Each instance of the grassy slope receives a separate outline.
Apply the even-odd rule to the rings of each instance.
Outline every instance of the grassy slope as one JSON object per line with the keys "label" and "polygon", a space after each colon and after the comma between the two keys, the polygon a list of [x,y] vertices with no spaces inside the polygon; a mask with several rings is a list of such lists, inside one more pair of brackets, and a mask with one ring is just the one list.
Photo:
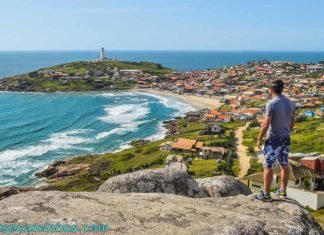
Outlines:
{"label": "grassy slope", "polygon": [[[296,126],[297,132],[291,135],[291,152],[295,153],[297,152],[306,153],[315,152],[324,153],[324,125],[323,120],[317,119],[308,118],[308,120],[303,122],[297,123]],[[251,156],[255,156],[254,150],[256,145],[257,138],[260,130],[260,128],[253,128],[245,131],[243,137],[244,139],[243,144],[248,147],[248,154]],[[251,174],[263,171],[263,167],[261,163],[258,163],[258,158],[251,158],[250,162],[251,166],[247,174]]]}
{"label": "grassy slope", "polygon": [[[308,118],[308,120],[300,123],[296,123],[297,132],[291,135],[291,152],[297,152],[306,153],[315,152],[324,153],[324,124],[323,119],[318,119]],[[244,143],[247,147],[254,148],[256,144],[257,139],[260,129],[258,128],[254,129],[249,129],[244,132]]]}
{"label": "grassy slope", "polygon": [[172,70],[168,68],[165,68],[159,64],[148,62],[137,62],[119,61],[115,61],[93,62],[86,62],[82,61],[80,62],[76,62],[65,64],[54,66],[46,69],[48,69],[58,71],[70,74],[77,74],[77,73],[81,74],[86,72],[87,71],[92,71],[96,70],[103,71],[107,71],[108,66],[111,69],[118,68],[119,70],[126,69],[136,69],[141,70],[144,72],[159,75],[166,74],[172,72]]}
{"label": "grassy slope", "polygon": [[193,176],[197,178],[204,177],[210,177],[215,175],[216,174],[217,166],[217,162],[215,159],[201,160],[196,159],[198,160],[193,160],[192,165],[189,165],[189,172],[194,175]]}
{"label": "grassy slope", "polygon": [[[87,71],[100,71],[104,73],[107,73],[109,67],[111,71],[115,68],[122,69],[136,69],[141,70],[146,73],[150,73],[152,75],[158,75],[162,76],[168,73],[172,72],[172,70],[168,68],[165,68],[159,64],[147,62],[137,62],[115,61],[95,62],[83,61],[77,62],[69,63],[41,69],[40,70],[25,74],[20,76],[18,80],[27,82],[32,85],[33,91],[42,91],[46,90],[59,91],[90,91],[98,89],[95,84],[92,80],[79,79],[69,80],[69,84],[61,84],[60,81],[50,79],[49,77],[43,76],[38,75],[37,72],[40,71],[51,70],[68,74],[72,76],[77,75],[85,75]],[[134,88],[136,83],[132,81],[112,81],[108,76],[104,81],[104,85],[105,89],[110,88],[111,84],[115,86],[114,90],[115,89],[129,89]],[[7,78],[10,79],[18,79],[16,78]]]}
{"label": "grassy slope", "polygon": [[[209,143],[216,141],[224,142],[227,137],[203,136],[199,135],[202,129],[207,128],[207,123],[193,122],[188,122],[183,119],[177,120],[177,125],[182,134],[167,139],[153,142],[116,153],[111,153],[95,155],[87,155],[74,158],[68,164],[83,163],[90,164],[90,170],[83,170],[79,173],[71,177],[65,178],[64,180],[56,181],[55,179],[49,180],[50,187],[53,189],[65,191],[91,191],[95,190],[106,180],[110,177],[120,174],[142,169],[162,167],[165,163],[165,157],[171,153],[159,150],[159,146],[166,141],[174,141],[180,137],[187,138],[197,139],[205,141]],[[208,173],[205,177],[214,175],[217,169],[216,160],[206,161],[207,165]],[[195,164],[189,167],[189,171],[196,177],[201,177],[201,164],[195,162]],[[190,153],[182,155],[185,157],[194,156]],[[237,162],[234,162],[233,170],[237,168]]]}

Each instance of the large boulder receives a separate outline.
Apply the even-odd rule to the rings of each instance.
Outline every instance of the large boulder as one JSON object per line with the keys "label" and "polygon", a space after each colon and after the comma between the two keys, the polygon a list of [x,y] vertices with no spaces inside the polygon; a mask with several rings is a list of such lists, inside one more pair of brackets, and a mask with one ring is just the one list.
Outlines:
{"label": "large boulder", "polygon": [[[12,196],[0,201],[0,224],[54,224],[49,229],[60,228],[64,225],[70,224],[71,226],[89,224],[110,224],[111,234],[221,234],[245,234],[249,235],[266,234],[323,234],[322,230],[306,210],[299,206],[292,203],[279,201],[268,203],[254,200],[244,196],[217,198],[192,198],[169,194],[158,194],[154,193],[146,194],[139,193],[119,194],[92,192],[74,193],[50,191],[41,192],[35,191]],[[55,231],[51,230],[47,234],[54,234]],[[64,226],[66,232],[70,226]],[[41,234],[32,232],[28,234]]]}
{"label": "large boulder", "polygon": [[196,179],[196,183],[197,182],[199,187],[203,189],[209,197],[222,197],[235,196],[241,194],[246,195],[250,195],[252,192],[249,187],[248,188],[245,184],[231,176],[227,176],[223,175],[225,176],[218,176],[207,178]]}
{"label": "large boulder", "polygon": [[104,183],[99,187],[98,192],[125,193],[133,192],[140,193],[151,193],[156,192],[163,193],[176,194],[185,196],[196,197],[204,197],[208,196],[199,188],[197,182],[195,182],[187,172],[171,168],[163,168],[157,169],[143,170],[125,174],[120,175],[110,178]]}
{"label": "large boulder", "polygon": [[147,170],[143,170],[116,176],[109,179],[99,187],[98,192],[125,193],[137,192],[138,193],[151,193],[156,192],[163,193],[176,194],[193,197],[220,197],[235,196],[240,194],[247,195],[252,193],[248,187],[240,181],[231,176],[221,176],[199,179],[193,179],[186,171],[182,171],[174,168],[160,168],[162,169]]}

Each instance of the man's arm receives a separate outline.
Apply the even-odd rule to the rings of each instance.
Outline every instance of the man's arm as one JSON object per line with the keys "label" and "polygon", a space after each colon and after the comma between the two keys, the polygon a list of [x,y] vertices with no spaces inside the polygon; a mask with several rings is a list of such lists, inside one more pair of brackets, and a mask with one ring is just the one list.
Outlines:
{"label": "man's arm", "polygon": [[262,140],[263,138],[266,134],[270,126],[272,118],[271,116],[265,116],[265,118],[262,125],[259,135],[257,142],[257,146],[260,150],[262,147]]}

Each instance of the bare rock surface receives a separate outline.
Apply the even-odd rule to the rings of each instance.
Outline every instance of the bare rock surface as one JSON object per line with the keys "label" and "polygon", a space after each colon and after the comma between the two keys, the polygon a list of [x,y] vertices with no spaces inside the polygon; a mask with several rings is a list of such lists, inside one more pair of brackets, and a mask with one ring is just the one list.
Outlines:
{"label": "bare rock surface", "polygon": [[199,189],[197,182],[191,178],[191,177],[187,172],[178,170],[173,168],[163,168],[157,169],[143,170],[125,174],[120,175],[110,178],[104,183],[99,187],[98,192],[126,193],[132,192],[143,193],[149,193],[156,192],[163,193],[174,194],[192,197],[207,197],[203,190]]}
{"label": "bare rock surface", "polygon": [[252,192],[245,184],[231,176],[228,176],[224,175],[222,176],[218,176],[206,178],[196,179],[196,183],[197,182],[199,187],[204,189],[204,190],[210,198],[211,197],[224,197],[240,195],[241,194],[246,195],[250,195]]}
{"label": "bare rock surface", "polygon": [[80,193],[48,191],[42,192],[37,191],[14,195],[0,201],[0,224],[11,224],[15,223],[26,224],[54,224],[58,223],[63,224],[109,224],[111,228],[111,234],[226,234],[246,234],[250,235],[263,234],[323,234],[322,230],[306,210],[292,203],[281,201],[269,203],[254,200],[244,196],[216,198],[193,198],[170,194],[142,193],[131,193],[119,194],[94,192]]}

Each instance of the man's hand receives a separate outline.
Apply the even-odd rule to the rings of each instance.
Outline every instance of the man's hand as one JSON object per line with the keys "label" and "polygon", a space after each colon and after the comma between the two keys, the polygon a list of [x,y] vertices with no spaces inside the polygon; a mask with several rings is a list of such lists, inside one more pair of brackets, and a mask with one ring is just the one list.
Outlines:
{"label": "man's hand", "polygon": [[262,147],[262,140],[258,139],[257,142],[257,146],[261,151]]}
{"label": "man's hand", "polygon": [[271,123],[272,117],[268,116],[265,117],[265,118],[262,126],[260,132],[257,143],[257,147],[260,149],[262,149],[262,140],[266,134],[268,130]]}

